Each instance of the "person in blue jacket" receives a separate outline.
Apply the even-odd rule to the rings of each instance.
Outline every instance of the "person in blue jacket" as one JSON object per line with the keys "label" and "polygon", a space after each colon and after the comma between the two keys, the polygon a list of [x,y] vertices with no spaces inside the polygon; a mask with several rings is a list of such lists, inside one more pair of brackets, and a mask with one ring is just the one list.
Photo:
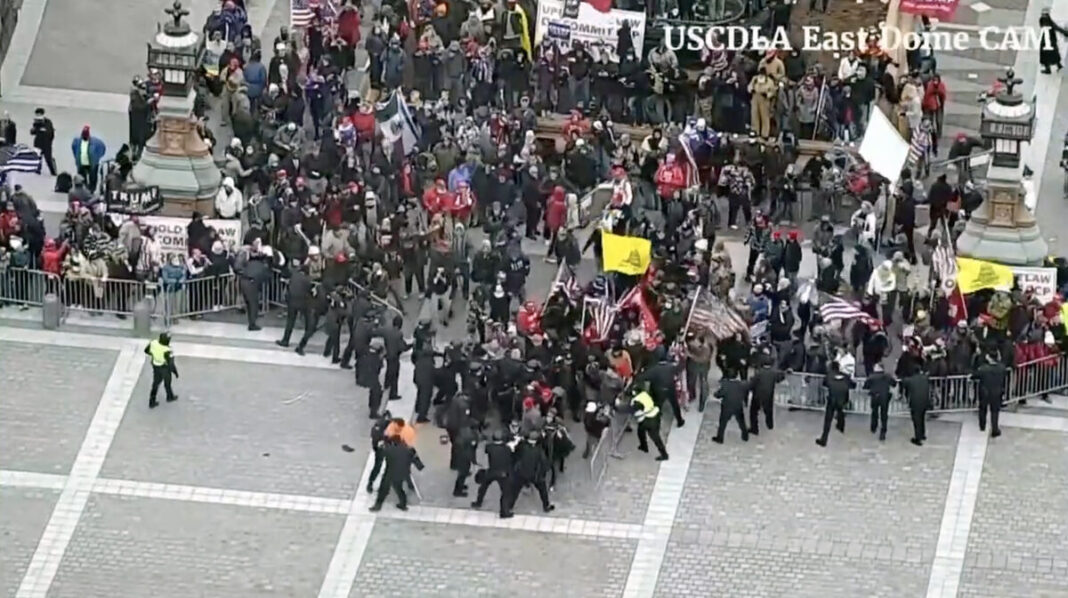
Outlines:
{"label": "person in blue jacket", "polygon": [[80,136],[75,137],[72,141],[71,147],[78,174],[88,181],[90,190],[94,192],[97,188],[99,165],[106,152],[106,145],[102,140],[90,134],[90,128],[87,124],[82,130]]}

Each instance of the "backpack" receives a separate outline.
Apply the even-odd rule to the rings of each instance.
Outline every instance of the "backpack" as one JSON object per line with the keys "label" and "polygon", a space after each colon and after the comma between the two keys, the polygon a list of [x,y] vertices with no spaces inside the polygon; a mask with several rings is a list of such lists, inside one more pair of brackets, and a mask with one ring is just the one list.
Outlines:
{"label": "backpack", "polygon": [[61,172],[56,178],[54,189],[54,192],[68,194],[73,185],[72,176],[66,172]]}

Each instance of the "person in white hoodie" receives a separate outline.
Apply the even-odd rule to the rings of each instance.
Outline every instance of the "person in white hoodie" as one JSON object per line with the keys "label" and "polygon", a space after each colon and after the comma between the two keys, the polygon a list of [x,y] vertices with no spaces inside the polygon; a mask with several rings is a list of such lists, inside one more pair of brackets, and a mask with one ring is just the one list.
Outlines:
{"label": "person in white hoodie", "polygon": [[234,179],[230,177],[224,178],[215,200],[215,210],[217,218],[232,219],[238,218],[241,212],[244,208],[244,199],[241,191],[236,188]]}

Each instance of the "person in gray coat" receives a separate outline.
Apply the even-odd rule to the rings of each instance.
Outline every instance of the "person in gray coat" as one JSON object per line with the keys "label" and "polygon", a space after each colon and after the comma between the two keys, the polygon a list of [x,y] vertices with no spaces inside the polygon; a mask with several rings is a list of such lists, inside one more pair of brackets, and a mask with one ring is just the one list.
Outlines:
{"label": "person in gray coat", "polygon": [[466,83],[467,62],[459,41],[453,40],[445,50],[441,65],[445,87],[450,102],[455,103],[458,98],[465,97],[467,92]]}

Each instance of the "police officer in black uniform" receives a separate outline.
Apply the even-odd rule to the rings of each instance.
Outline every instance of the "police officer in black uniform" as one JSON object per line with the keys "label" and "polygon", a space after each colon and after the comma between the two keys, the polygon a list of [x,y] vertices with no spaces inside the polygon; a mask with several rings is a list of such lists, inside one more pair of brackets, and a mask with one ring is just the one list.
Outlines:
{"label": "police officer in black uniform", "polygon": [[460,426],[451,443],[451,451],[450,466],[457,474],[453,490],[453,497],[468,497],[467,479],[476,460],[476,454],[478,442],[478,435],[473,421],[468,420],[467,425]]}
{"label": "police officer in black uniform", "polygon": [[424,465],[419,458],[414,448],[406,446],[399,437],[392,437],[386,439],[381,450],[385,463],[385,472],[374,503],[369,510],[375,512],[380,510],[391,489],[398,497],[397,508],[403,511],[407,511],[407,496],[402,486],[411,478],[411,467],[413,463],[419,471],[424,470]]}
{"label": "police officer in black uniform", "polygon": [[293,271],[289,279],[286,291],[286,320],[283,337],[276,344],[282,347],[288,347],[294,326],[298,315],[302,316],[305,329],[314,328],[313,321],[317,319],[313,316],[314,308],[312,297],[312,290],[313,284],[308,272],[307,266],[301,266]]}
{"label": "police officer in black uniform", "polygon": [[348,302],[351,298],[351,293],[346,286],[339,286],[330,292],[327,300],[326,323],[327,340],[323,352],[323,357],[330,357],[333,364],[340,363],[340,337],[341,331],[345,324],[348,311]]}
{"label": "police officer in black uniform", "polygon": [[840,367],[836,361],[831,361],[829,365],[829,372],[823,383],[827,390],[827,401],[821,437],[816,440],[816,444],[822,447],[826,446],[832,421],[837,420],[837,429],[844,434],[845,426],[845,408],[849,400],[850,391],[854,388],[855,382],[848,376],[840,371]]}
{"label": "police officer in black uniform", "polygon": [[749,433],[745,423],[744,410],[745,402],[750,392],[750,386],[748,382],[737,378],[733,376],[721,380],[720,386],[713,396],[721,399],[719,422],[716,436],[711,440],[721,445],[724,440],[724,433],[730,419],[734,418],[738,423],[743,441],[748,441]]}
{"label": "police officer in black uniform", "polygon": [[766,427],[771,431],[774,427],[774,418],[773,411],[775,386],[785,378],[785,372],[772,365],[767,359],[755,371],[749,382],[752,395],[750,400],[749,413],[750,426],[749,433],[755,435],[759,434],[758,416],[760,411],[764,412]]}
{"label": "police officer in black uniform", "polygon": [[984,353],[984,362],[976,368],[973,377],[978,380],[979,402],[978,416],[980,430],[985,431],[988,410],[992,428],[991,437],[997,437],[1001,435],[1001,431],[999,427],[999,415],[1004,394],[1008,369],[992,353]]}
{"label": "police officer in black uniform", "polygon": [[879,441],[885,441],[887,427],[889,407],[891,399],[891,390],[896,384],[896,380],[888,373],[884,369],[881,363],[877,363],[873,366],[873,370],[865,380],[864,388],[869,393],[871,405],[871,420],[870,429],[873,434],[879,429]]}
{"label": "police officer in black uniform", "polygon": [[917,446],[922,446],[923,441],[926,440],[925,427],[926,412],[931,408],[930,380],[927,372],[922,369],[907,378],[901,380],[901,384],[909,405],[910,413],[914,429],[914,435],[910,442]]}
{"label": "police officer in black uniform", "polygon": [[384,460],[385,455],[383,449],[386,438],[385,433],[391,422],[392,418],[390,411],[386,409],[372,427],[370,434],[371,447],[374,455],[374,464],[366,485],[366,490],[369,494],[373,492],[373,485],[377,478],[381,470]]}
{"label": "police officer in black uniform", "polygon": [[510,497],[508,512],[511,513],[514,509],[514,505],[521,490],[528,485],[533,485],[537,491],[541,500],[543,512],[550,512],[555,510],[555,506],[549,502],[549,494],[545,479],[551,466],[548,458],[544,451],[539,445],[541,434],[536,431],[531,431],[525,441],[520,442],[516,449],[515,480]]}
{"label": "police officer in black uniform", "polygon": [[662,409],[666,400],[671,406],[675,416],[677,427],[683,427],[685,423],[677,396],[675,384],[676,366],[674,362],[670,360],[665,349],[661,346],[657,348],[658,356],[657,362],[646,367],[636,378],[637,383],[647,382],[651,393],[658,406]]}
{"label": "police officer in black uniform", "polygon": [[52,176],[56,176],[56,163],[53,154],[53,144],[55,136],[55,129],[51,120],[45,116],[45,110],[42,108],[36,108],[33,123],[31,127],[30,133],[34,140],[33,143],[34,147],[40,150],[44,162]]}
{"label": "police officer in black uniform", "polygon": [[295,353],[299,355],[304,355],[307,344],[317,331],[319,321],[326,313],[328,309],[328,295],[322,285],[313,285],[310,290],[311,294],[304,312],[304,320],[305,324],[304,331],[295,349]]}
{"label": "police officer in black uniform", "polygon": [[505,519],[513,516],[509,508],[509,495],[512,484],[511,479],[514,463],[514,455],[511,447],[505,442],[506,438],[503,431],[498,430],[493,433],[491,442],[486,444],[484,448],[487,458],[487,467],[476,475],[476,480],[479,484],[475,502],[470,503],[473,508],[481,508],[488,489],[493,483],[497,483],[500,494],[500,518]]}
{"label": "police officer in black uniform", "polygon": [[355,353],[356,361],[365,353],[375,327],[375,319],[377,315],[374,310],[374,306],[370,299],[369,292],[365,289],[359,289],[350,304],[349,320],[350,330],[349,340],[341,356],[341,369],[351,369],[350,361]]}
{"label": "police officer in black uniform", "polygon": [[393,316],[391,323],[379,327],[373,332],[374,336],[382,339],[385,347],[384,351],[386,368],[384,388],[388,393],[388,400],[399,400],[399,378],[400,356],[412,347],[405,339],[402,332],[403,318],[400,314]]}
{"label": "police officer in black uniform", "polygon": [[239,286],[245,305],[248,326],[248,330],[257,331],[262,329],[258,324],[261,290],[266,281],[270,275],[269,261],[273,255],[273,248],[265,246],[260,254],[252,254],[239,273]]}
{"label": "police officer in black uniform", "polygon": [[414,366],[413,373],[413,380],[417,390],[415,406],[416,418],[416,423],[427,423],[431,421],[428,416],[434,390],[435,362],[435,353],[433,347],[425,346],[424,347],[414,348],[412,357]]}
{"label": "police officer in black uniform", "polygon": [[366,354],[360,357],[356,369],[356,382],[358,386],[368,389],[369,393],[368,397],[369,417],[375,419],[382,402],[383,389],[379,377],[381,373],[383,364],[383,354],[384,344],[381,339],[375,338],[370,341]]}

